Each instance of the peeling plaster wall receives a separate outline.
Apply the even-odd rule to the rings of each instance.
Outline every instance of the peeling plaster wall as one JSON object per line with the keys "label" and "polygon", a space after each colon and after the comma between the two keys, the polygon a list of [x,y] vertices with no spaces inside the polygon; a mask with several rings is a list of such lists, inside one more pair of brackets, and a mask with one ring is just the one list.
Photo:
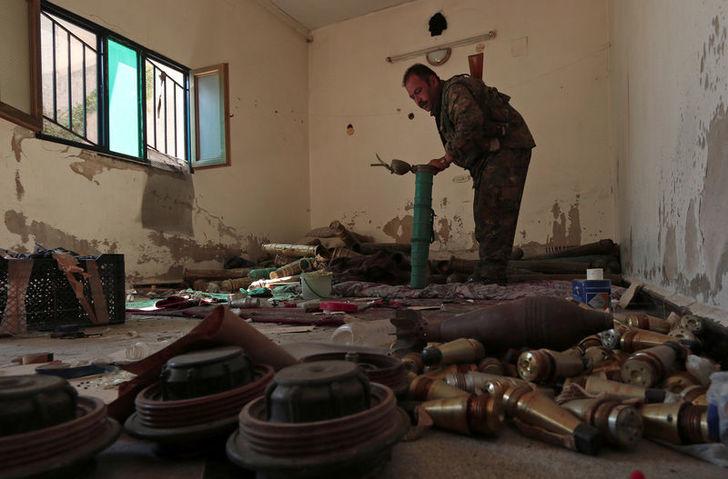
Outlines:
{"label": "peeling plaster wall", "polygon": [[[336,219],[381,241],[408,242],[411,229],[414,176],[392,176],[385,169],[369,167],[378,152],[385,161],[395,158],[419,164],[444,154],[433,119],[410,100],[401,84],[402,74],[411,63],[426,61],[423,57],[392,64],[385,62],[386,57],[497,30],[497,39],[485,43],[484,80],[512,97],[512,104],[523,114],[536,139],[515,243],[549,245],[581,244],[614,235],[615,211],[613,195],[614,163],[609,150],[608,111],[608,0],[554,0],[546,2],[491,0],[421,0],[316,30],[310,49],[310,144],[312,225],[323,225]],[[466,171],[454,166],[435,177],[433,196],[436,236],[433,251],[474,251],[472,208],[472,183]],[[468,70],[467,56],[476,52],[477,45],[455,48],[447,64],[434,68],[443,79]],[[431,37],[427,29],[428,18],[441,9],[449,26],[440,37]]]}
{"label": "peeling plaster wall", "polygon": [[86,254],[112,252],[125,253],[128,279],[181,277],[182,266],[219,264],[226,256],[248,250],[252,252],[261,240],[288,241],[301,236],[309,227],[308,110],[308,62],[306,41],[252,0],[129,0],[122,2],[87,0],[56,0],[55,3],[194,69],[228,61],[230,74],[231,167],[197,170],[193,175],[171,172],[104,157],[80,149],[35,139],[32,133],[0,119],[0,247],[32,251],[35,241],[47,247],[61,246]]}
{"label": "peeling plaster wall", "polygon": [[728,232],[725,209],[728,202],[728,4],[721,0],[648,0],[638,1],[615,0],[610,2],[611,35],[613,44],[610,59],[610,89],[614,150],[618,165],[619,234],[623,247],[623,265],[627,274],[662,288],[667,292],[684,296],[687,300],[728,309],[728,290],[725,286],[728,269]]}

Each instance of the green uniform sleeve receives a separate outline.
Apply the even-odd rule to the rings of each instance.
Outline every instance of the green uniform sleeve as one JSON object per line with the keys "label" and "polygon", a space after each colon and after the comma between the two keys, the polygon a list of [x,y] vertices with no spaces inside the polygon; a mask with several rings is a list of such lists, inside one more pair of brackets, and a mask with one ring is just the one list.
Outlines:
{"label": "green uniform sleeve", "polygon": [[454,159],[455,163],[460,165],[469,164],[481,157],[486,151],[485,139],[483,134],[485,121],[482,110],[469,90],[464,85],[454,84],[447,89],[445,100],[446,109],[445,113],[451,121],[454,129],[445,145],[445,149]]}

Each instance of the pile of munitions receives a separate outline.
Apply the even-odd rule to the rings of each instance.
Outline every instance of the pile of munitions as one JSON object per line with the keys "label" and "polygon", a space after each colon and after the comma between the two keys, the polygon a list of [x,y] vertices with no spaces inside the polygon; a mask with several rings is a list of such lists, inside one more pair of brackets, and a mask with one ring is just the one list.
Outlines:
{"label": "pile of munitions", "polygon": [[[398,328],[395,346],[412,378],[408,399],[418,402],[411,408],[420,423],[468,435],[496,436],[509,419],[524,435],[587,454],[597,454],[602,443],[618,447],[632,447],[641,437],[676,445],[718,442],[718,419],[715,409],[709,406],[706,396],[710,374],[719,370],[727,351],[712,350],[706,345],[716,341],[715,324],[704,318],[688,315],[682,317],[672,314],[667,320],[644,314],[627,314],[621,317],[582,308],[569,302],[545,298],[530,298],[460,315],[441,322],[424,319],[418,312],[404,311],[393,321]],[[719,352],[711,358],[698,355]]]}

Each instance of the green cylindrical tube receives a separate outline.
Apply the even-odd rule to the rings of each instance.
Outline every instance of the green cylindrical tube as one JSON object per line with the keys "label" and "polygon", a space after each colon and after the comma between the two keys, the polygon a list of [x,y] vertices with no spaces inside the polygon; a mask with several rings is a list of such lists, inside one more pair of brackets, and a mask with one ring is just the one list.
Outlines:
{"label": "green cylindrical tube", "polygon": [[428,165],[417,165],[415,169],[416,174],[412,237],[411,238],[411,276],[410,287],[415,288],[424,288],[427,284],[429,268],[428,258],[430,245],[433,240],[433,221],[434,213],[432,209],[432,193],[433,177],[436,170]]}
{"label": "green cylindrical tube", "polygon": [[275,272],[277,268],[265,268],[261,269],[254,269],[249,272],[249,277],[255,281],[262,279],[270,279],[270,273]]}

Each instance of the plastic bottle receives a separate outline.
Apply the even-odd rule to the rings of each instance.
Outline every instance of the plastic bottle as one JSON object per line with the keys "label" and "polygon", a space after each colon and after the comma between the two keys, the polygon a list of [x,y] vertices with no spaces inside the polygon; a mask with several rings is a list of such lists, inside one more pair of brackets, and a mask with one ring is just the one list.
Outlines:
{"label": "plastic bottle", "polygon": [[[718,417],[719,431],[719,436],[722,443],[728,445],[728,372],[717,372],[710,375],[711,384],[707,392],[707,398],[709,405],[709,409],[715,408]],[[710,409],[709,416],[710,418]]]}
{"label": "plastic bottle", "polygon": [[377,320],[373,321],[358,321],[345,324],[337,328],[331,336],[331,341],[338,344],[347,345],[359,345],[377,347],[387,347],[395,340],[395,327],[387,320]]}

